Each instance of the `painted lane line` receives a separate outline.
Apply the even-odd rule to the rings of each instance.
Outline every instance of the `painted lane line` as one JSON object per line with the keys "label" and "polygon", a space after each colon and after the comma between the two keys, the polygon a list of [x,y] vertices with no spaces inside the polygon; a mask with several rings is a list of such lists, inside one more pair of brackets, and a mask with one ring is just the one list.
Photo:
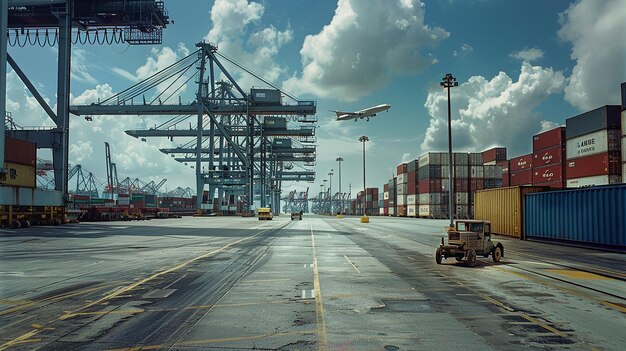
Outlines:
{"label": "painted lane line", "polygon": [[345,255],[344,256],[344,257],[356,271],[360,274],[361,272],[359,270],[349,258]]}
{"label": "painted lane line", "polygon": [[[197,261],[221,252],[237,244],[254,238],[268,231],[285,225],[287,223],[279,223],[276,225],[266,229],[254,235],[234,241],[222,247],[179,264],[173,267],[156,273],[146,278],[140,280],[132,284],[122,288],[95,301],[91,302],[80,308],[71,312],[65,311],[64,314],[57,318],[58,321],[69,319],[80,315],[84,310],[89,308],[119,297],[125,293],[135,289],[144,284],[162,276],[179,270]],[[15,345],[22,343],[36,335],[43,330],[35,329],[6,342],[0,346],[0,351],[3,351]],[[98,287],[79,291],[81,295],[92,290],[98,290]],[[60,295],[64,297],[80,294],[76,292]],[[46,325],[54,322],[53,320]]]}
{"label": "painted lane line", "polygon": [[316,308],[316,317],[317,333],[319,340],[319,350],[325,351],[329,349],[328,346],[328,340],[327,336],[322,297],[319,276],[317,258],[315,241],[315,237],[313,232],[312,223],[310,219],[309,220],[310,229],[312,244],[313,265],[314,279],[314,284]]}

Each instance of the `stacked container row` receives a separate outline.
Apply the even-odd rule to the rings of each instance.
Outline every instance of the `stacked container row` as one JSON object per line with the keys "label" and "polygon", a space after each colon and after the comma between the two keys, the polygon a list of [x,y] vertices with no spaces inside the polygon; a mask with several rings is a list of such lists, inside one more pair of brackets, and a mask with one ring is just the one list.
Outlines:
{"label": "stacked container row", "polygon": [[557,127],[557,128],[538,134],[533,137],[533,167],[532,184],[536,186],[547,186],[554,189],[560,189],[564,188],[565,182],[565,127]]}
{"label": "stacked container row", "polygon": [[36,188],[36,144],[6,136],[5,139],[4,164],[1,166],[8,171],[0,180],[0,186],[6,186],[32,188]]}
{"label": "stacked container row", "polygon": [[566,151],[566,175],[568,188],[585,186],[602,185],[621,183],[622,174],[621,137],[621,107],[617,105],[607,105],[571,118],[566,120],[566,134],[567,138]]}

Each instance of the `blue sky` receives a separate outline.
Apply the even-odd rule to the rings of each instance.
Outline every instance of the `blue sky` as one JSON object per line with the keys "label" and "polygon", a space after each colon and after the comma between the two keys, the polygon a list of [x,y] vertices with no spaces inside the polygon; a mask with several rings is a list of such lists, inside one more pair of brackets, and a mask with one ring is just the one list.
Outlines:
{"label": "blue sky", "polygon": [[[531,136],[542,130],[564,123],[566,118],[602,105],[619,103],[618,83],[626,81],[626,23],[626,0],[528,1],[453,0],[441,1],[397,0],[345,0],[337,1],[280,0],[264,1],[231,0],[204,1],[198,0],[170,1],[164,2],[174,23],[165,28],[163,46],[74,46],[72,92],[77,102],[88,102],[132,85],[132,76],[140,77],[182,57],[204,38],[219,45],[220,51],[303,99],[318,101],[318,180],[313,184],[283,184],[287,187],[310,187],[316,192],[331,168],[337,170],[335,157],[343,156],[343,184],[361,188],[361,147],[356,138],[364,133],[372,140],[368,145],[368,186],[380,187],[394,173],[396,164],[415,158],[425,151],[445,151],[445,94],[438,84],[445,73],[453,73],[461,86],[452,90],[453,124],[453,143],[458,151],[480,151],[494,145],[509,147],[509,157],[531,152]],[[143,143],[124,134],[123,130],[158,124],[158,119],[131,117],[105,117],[89,123],[78,117],[72,117],[72,148],[69,159],[105,178],[103,141],[109,141],[121,175],[149,180],[167,178],[169,190],[177,186],[195,187],[193,172],[157,151],[159,147],[177,145],[180,141],[153,140]],[[56,66],[55,48],[9,48],[20,65],[48,98],[54,99]],[[33,106],[19,81],[10,75],[8,89],[9,109],[23,125],[39,125],[47,123],[43,113]],[[382,103],[389,103],[393,108],[368,122],[334,122],[330,109],[355,110]],[[248,77],[240,76],[244,86],[251,83]]]}

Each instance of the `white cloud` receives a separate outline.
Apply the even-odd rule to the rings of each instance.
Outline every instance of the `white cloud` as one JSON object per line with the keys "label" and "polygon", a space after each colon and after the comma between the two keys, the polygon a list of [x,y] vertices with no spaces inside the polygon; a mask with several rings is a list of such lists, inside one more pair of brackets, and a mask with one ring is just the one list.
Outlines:
{"label": "white cloud", "polygon": [[581,0],[571,5],[561,16],[561,22],[562,26],[558,33],[561,38],[573,44],[571,56],[576,62],[568,84],[565,88],[565,99],[571,104],[581,110],[588,110],[607,104],[619,104],[619,84],[626,80],[626,42],[623,37],[626,32],[626,1],[622,0]]}
{"label": "white cloud", "polygon": [[453,55],[454,57],[463,56],[468,54],[474,51],[473,47],[471,45],[467,44],[463,44],[460,49],[460,51],[455,50],[453,51]]}
{"label": "white cloud", "polygon": [[88,57],[89,53],[82,49],[78,48],[74,48],[72,51],[71,74],[71,78],[80,82],[94,84],[98,82],[89,72],[90,70],[94,69],[95,65],[88,63],[91,61]]}
{"label": "white cloud", "polygon": [[93,154],[93,148],[90,140],[82,141],[76,143],[70,144],[70,159],[74,162],[79,164],[86,160],[91,158]]}
{"label": "white cloud", "polygon": [[529,48],[531,49],[526,48],[526,49],[519,51],[514,52],[509,55],[511,57],[522,61],[531,62],[535,61],[544,57],[544,51],[538,48]]}
{"label": "white cloud", "polygon": [[[515,83],[506,73],[501,72],[490,80],[480,76],[474,76],[458,87],[451,89],[453,148],[459,151],[480,152],[492,146],[507,146],[511,155],[529,152],[531,136],[549,125],[542,121],[541,115],[533,110],[549,95],[559,93],[565,85],[565,79],[562,73],[549,68],[533,66],[524,61],[519,77]],[[431,117],[431,121],[421,145],[422,152],[447,150],[447,93],[443,89],[430,92],[425,105]]]}
{"label": "white cloud", "polygon": [[109,69],[114,73],[121,77],[126,79],[134,83],[138,82],[139,80],[136,75],[133,74],[121,68],[117,67],[113,67]]}
{"label": "white cloud", "polygon": [[419,72],[433,65],[437,60],[426,50],[435,46],[450,34],[440,27],[432,28],[425,24],[425,15],[424,4],[418,0],[396,0],[392,1],[362,0],[339,0],[333,19],[318,34],[306,36],[301,52],[303,70],[301,75],[295,75],[284,83],[285,89],[296,94],[310,93],[320,97],[346,101],[353,101],[372,92],[388,82],[393,75],[407,75]]}
{"label": "white cloud", "polygon": [[[276,83],[286,75],[286,70],[275,62],[276,57],[281,47],[293,39],[293,31],[289,28],[282,31],[272,26],[259,28],[257,23],[264,13],[264,5],[246,0],[216,0],[211,10],[212,28],[205,37],[207,41],[218,46],[218,52],[230,58],[271,82]],[[245,92],[253,86],[266,86],[262,82],[223,60],[221,61]]]}

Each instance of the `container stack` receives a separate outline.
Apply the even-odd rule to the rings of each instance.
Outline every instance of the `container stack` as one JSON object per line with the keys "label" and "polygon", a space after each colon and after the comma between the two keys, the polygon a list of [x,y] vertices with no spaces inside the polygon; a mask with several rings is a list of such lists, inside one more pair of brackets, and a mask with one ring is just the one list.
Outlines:
{"label": "container stack", "polygon": [[502,180],[502,186],[505,187],[509,187],[510,185],[510,164],[509,160],[505,160],[498,163],[502,168],[502,175],[503,173]]}
{"label": "container stack", "polygon": [[418,217],[418,196],[419,192],[418,185],[418,175],[417,173],[419,162],[418,160],[413,160],[408,163],[407,168],[407,173],[408,179],[407,184],[408,188],[407,193],[407,217]]}
{"label": "container stack", "polygon": [[408,183],[408,176],[407,172],[408,164],[404,163],[397,166],[397,204],[397,211],[396,215],[400,217],[407,217],[407,205]]}
{"label": "container stack", "polygon": [[454,182],[453,186],[454,194],[454,207],[455,205],[454,214],[459,218],[468,218],[470,214],[470,157],[468,153],[454,153],[453,158],[454,167],[453,172]]}
{"label": "container stack", "polygon": [[388,215],[393,216],[397,215],[396,214],[396,204],[397,188],[396,181],[397,183],[397,179],[395,176],[394,178],[389,180],[388,184],[389,190],[389,198]]}
{"label": "container stack", "polygon": [[378,215],[379,211],[378,207],[379,203],[379,188],[367,188],[365,198],[365,211],[366,209],[365,215]]}
{"label": "container stack", "polygon": [[496,147],[482,152],[483,165],[496,165],[500,162],[507,160],[507,147]]}
{"label": "container stack", "polygon": [[388,216],[389,214],[389,183],[385,183],[383,186],[383,214],[384,216]]}
{"label": "container stack", "polygon": [[566,120],[566,170],[567,188],[573,188],[585,186],[614,184],[620,183],[622,178],[621,131],[620,113],[622,108],[618,105],[607,105],[571,118]]}
{"label": "container stack", "polygon": [[621,84],[621,103],[622,101],[621,108],[622,112],[621,113],[622,139],[622,149],[621,147],[622,153],[622,182],[626,181],[626,82]]}
{"label": "container stack", "polygon": [[448,196],[447,182],[448,172],[448,157],[446,153],[427,153],[419,157],[418,162],[418,187],[420,191],[418,197],[419,206],[418,211],[418,217],[439,218],[447,217],[448,210],[447,210]]}
{"label": "container stack", "polygon": [[533,153],[513,158],[509,160],[509,170],[510,186],[517,186],[532,185],[533,169]]}
{"label": "container stack", "polygon": [[0,185],[16,187],[32,188],[36,188],[36,144],[6,136],[5,141],[5,161],[3,167],[7,170],[6,179],[0,179]]}
{"label": "container stack", "polygon": [[554,129],[538,134],[533,137],[533,176],[532,181],[534,186],[546,186],[555,189],[561,189],[565,187],[565,127],[559,127]]}

